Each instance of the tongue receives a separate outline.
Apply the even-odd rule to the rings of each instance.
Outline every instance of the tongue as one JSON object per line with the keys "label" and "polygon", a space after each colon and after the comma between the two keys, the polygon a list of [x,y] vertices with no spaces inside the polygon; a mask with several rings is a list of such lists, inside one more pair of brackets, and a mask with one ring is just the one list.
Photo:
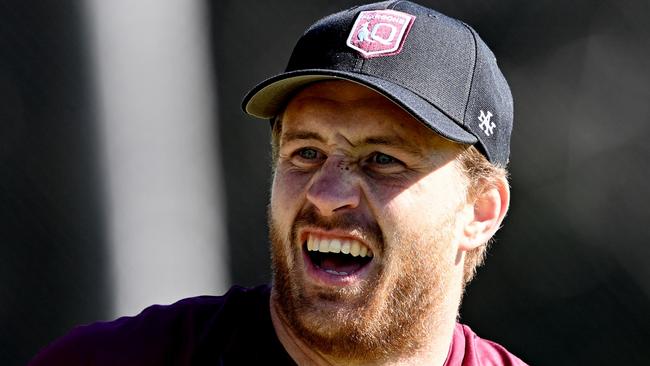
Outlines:
{"label": "tongue", "polygon": [[351,274],[360,268],[361,264],[358,262],[350,259],[340,258],[342,256],[331,256],[331,255],[322,259],[320,265],[321,269],[326,270],[332,270],[338,272],[344,272],[348,274]]}

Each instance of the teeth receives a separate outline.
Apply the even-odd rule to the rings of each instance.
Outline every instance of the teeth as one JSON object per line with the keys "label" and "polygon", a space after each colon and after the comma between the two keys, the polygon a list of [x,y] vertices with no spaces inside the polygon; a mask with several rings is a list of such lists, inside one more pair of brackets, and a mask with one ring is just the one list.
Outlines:
{"label": "teeth", "polygon": [[346,241],[342,244],[341,251],[341,252],[345,254],[349,254],[350,252],[350,241]]}
{"label": "teeth", "polygon": [[336,272],[338,271],[327,269],[329,270],[325,270],[325,272],[335,275],[341,276],[345,276],[349,274],[346,272]]}
{"label": "teeth", "polygon": [[329,245],[329,252],[335,253],[339,253],[341,248],[341,243],[339,240],[335,239],[331,241]]}
{"label": "teeth", "polygon": [[319,244],[318,251],[324,253],[328,253],[329,251],[329,241],[327,240],[320,240]]}
{"label": "teeth", "polygon": [[338,253],[349,254],[355,257],[373,257],[372,251],[367,247],[356,240],[347,240],[318,238],[310,235],[307,241],[307,249],[314,252],[317,251],[323,253]]}
{"label": "teeth", "polygon": [[355,257],[359,256],[360,250],[360,246],[358,242],[357,241],[353,241],[351,246],[350,253],[351,255]]}
{"label": "teeth", "polygon": [[309,251],[314,251],[318,248],[318,244],[316,239],[313,237],[311,236],[308,238],[307,245]]}
{"label": "teeth", "polygon": [[359,254],[361,257],[365,257],[368,251],[367,247],[363,246],[361,246],[360,249]]}

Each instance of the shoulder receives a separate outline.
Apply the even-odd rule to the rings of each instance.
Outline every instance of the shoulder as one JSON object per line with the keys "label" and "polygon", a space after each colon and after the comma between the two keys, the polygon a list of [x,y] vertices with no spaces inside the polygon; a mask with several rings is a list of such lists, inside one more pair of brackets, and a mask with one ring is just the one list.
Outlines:
{"label": "shoulder", "polygon": [[124,317],[108,322],[99,322],[74,328],[66,335],[42,350],[29,365],[102,365],[107,364],[136,365],[164,364],[174,360],[173,364],[188,364],[212,330],[218,327],[220,336],[227,337],[240,322],[242,313],[256,313],[258,309],[268,308],[268,286],[246,288],[235,286],[222,296],[201,296],[184,299],[170,305],[152,305],[136,316]]}
{"label": "shoulder", "polygon": [[458,323],[455,329],[449,356],[445,366],[528,366],[521,359],[509,352],[506,348],[495,342],[481,338],[468,326]]}

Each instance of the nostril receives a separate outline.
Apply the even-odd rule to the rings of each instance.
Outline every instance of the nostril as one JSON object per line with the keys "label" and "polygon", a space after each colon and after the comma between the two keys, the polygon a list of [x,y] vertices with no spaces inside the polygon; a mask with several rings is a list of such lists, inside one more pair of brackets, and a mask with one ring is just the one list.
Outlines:
{"label": "nostril", "polygon": [[307,198],[319,211],[322,216],[329,216],[340,210],[358,207],[360,200],[360,193],[358,187],[338,183],[329,186],[323,185],[319,186],[321,187],[313,186],[307,191]]}

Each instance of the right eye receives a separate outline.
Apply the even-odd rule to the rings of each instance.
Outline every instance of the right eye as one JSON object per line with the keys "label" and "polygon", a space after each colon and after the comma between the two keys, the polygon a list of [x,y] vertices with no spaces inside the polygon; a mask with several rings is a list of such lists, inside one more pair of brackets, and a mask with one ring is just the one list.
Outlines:
{"label": "right eye", "polygon": [[294,152],[292,162],[298,166],[308,166],[320,164],[326,158],[324,154],[320,151],[314,148],[307,147],[299,149]]}

